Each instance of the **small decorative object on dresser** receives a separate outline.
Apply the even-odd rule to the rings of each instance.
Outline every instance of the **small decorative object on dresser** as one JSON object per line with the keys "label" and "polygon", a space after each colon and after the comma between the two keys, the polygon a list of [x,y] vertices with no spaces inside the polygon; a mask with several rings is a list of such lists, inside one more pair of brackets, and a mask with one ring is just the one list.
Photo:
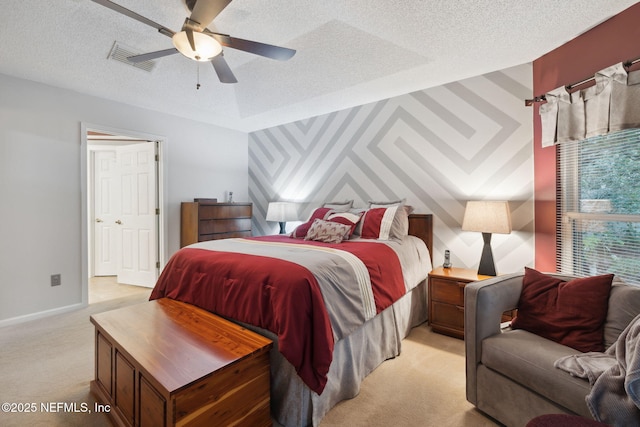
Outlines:
{"label": "small decorative object on dresser", "polygon": [[210,240],[239,237],[251,237],[252,203],[218,203],[213,199],[194,199],[194,202],[182,202],[181,207],[181,239],[180,246],[183,247],[193,243]]}

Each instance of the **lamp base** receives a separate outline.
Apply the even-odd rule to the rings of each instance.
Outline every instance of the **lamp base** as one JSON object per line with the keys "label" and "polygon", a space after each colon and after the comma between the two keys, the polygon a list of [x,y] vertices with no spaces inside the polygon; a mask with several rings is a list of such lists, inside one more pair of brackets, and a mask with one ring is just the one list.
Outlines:
{"label": "lamp base", "polygon": [[279,234],[286,234],[286,222],[279,222],[280,228]]}
{"label": "lamp base", "polygon": [[484,244],[478,270],[478,275],[496,276],[496,270],[491,247],[490,243],[491,239],[491,233],[486,233],[482,232]]}

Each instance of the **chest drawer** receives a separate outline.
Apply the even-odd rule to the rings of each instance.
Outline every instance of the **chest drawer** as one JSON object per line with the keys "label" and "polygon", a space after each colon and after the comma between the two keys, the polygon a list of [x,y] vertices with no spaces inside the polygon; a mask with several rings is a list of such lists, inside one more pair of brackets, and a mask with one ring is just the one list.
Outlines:
{"label": "chest drawer", "polygon": [[431,298],[435,301],[462,306],[464,305],[464,288],[467,282],[456,280],[436,278],[431,278]]}

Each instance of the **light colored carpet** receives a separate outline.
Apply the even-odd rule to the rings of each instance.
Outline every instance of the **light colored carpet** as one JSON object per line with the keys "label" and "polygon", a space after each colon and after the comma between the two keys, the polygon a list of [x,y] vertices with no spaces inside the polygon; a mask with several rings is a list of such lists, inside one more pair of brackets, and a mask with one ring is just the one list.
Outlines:
{"label": "light colored carpet", "polygon": [[[0,329],[0,403],[11,402],[18,404],[35,403],[38,410],[34,413],[0,413],[0,426],[111,426],[105,414],[74,412],[42,412],[41,404],[61,403],[74,404],[80,409],[83,403],[92,411],[96,400],[89,392],[89,382],[94,378],[94,329],[88,318],[92,314],[147,301],[150,289],[126,287],[126,297],[117,297],[123,293],[91,294],[93,303],[84,309]],[[322,421],[321,427],[355,426],[497,426],[493,422],[474,409],[465,399],[464,349],[463,341],[433,333],[427,325],[415,327],[411,334],[403,343],[403,352],[401,356],[384,363],[366,378],[359,395],[355,398],[338,404]]]}
{"label": "light colored carpet", "polygon": [[432,332],[429,326],[423,324],[413,329],[411,333],[402,343],[402,352],[400,356],[385,362],[364,380],[359,395],[354,398],[340,403],[329,412],[321,422],[321,427],[348,426],[353,427],[413,426],[418,427],[459,427],[464,426],[487,427],[499,425],[477,411],[465,398],[465,370],[464,341]]}

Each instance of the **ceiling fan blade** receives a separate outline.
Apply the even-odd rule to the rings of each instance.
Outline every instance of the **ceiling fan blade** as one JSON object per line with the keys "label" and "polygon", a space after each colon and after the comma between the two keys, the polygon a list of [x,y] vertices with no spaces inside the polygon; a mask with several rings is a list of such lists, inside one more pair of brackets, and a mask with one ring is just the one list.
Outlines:
{"label": "ceiling fan blade", "polygon": [[196,0],[195,5],[192,9],[192,13],[189,19],[199,24],[197,30],[201,31],[209,25],[213,20],[232,0]]}
{"label": "ceiling fan blade", "polygon": [[107,0],[91,0],[110,9],[143,23],[157,29],[160,33],[169,37],[172,37],[175,32],[151,20],[130,10],[111,1]]}
{"label": "ceiling fan blade", "polygon": [[187,29],[185,30],[189,44],[193,52],[196,52],[196,47],[193,32],[191,29]]}
{"label": "ceiling fan blade", "polygon": [[225,34],[216,33],[204,28],[203,32],[213,37],[220,42],[223,46],[243,51],[276,60],[285,61],[289,59],[295,55],[296,50],[254,41],[236,38]]}
{"label": "ceiling fan blade", "polygon": [[135,63],[143,62],[149,60],[151,60],[178,53],[178,50],[175,48],[171,48],[169,49],[161,50],[138,55],[131,56],[127,57],[128,60]]}
{"label": "ceiling fan blade", "polygon": [[237,83],[237,80],[230,68],[228,64],[224,58],[222,53],[221,53],[210,60],[219,79],[221,83]]}

